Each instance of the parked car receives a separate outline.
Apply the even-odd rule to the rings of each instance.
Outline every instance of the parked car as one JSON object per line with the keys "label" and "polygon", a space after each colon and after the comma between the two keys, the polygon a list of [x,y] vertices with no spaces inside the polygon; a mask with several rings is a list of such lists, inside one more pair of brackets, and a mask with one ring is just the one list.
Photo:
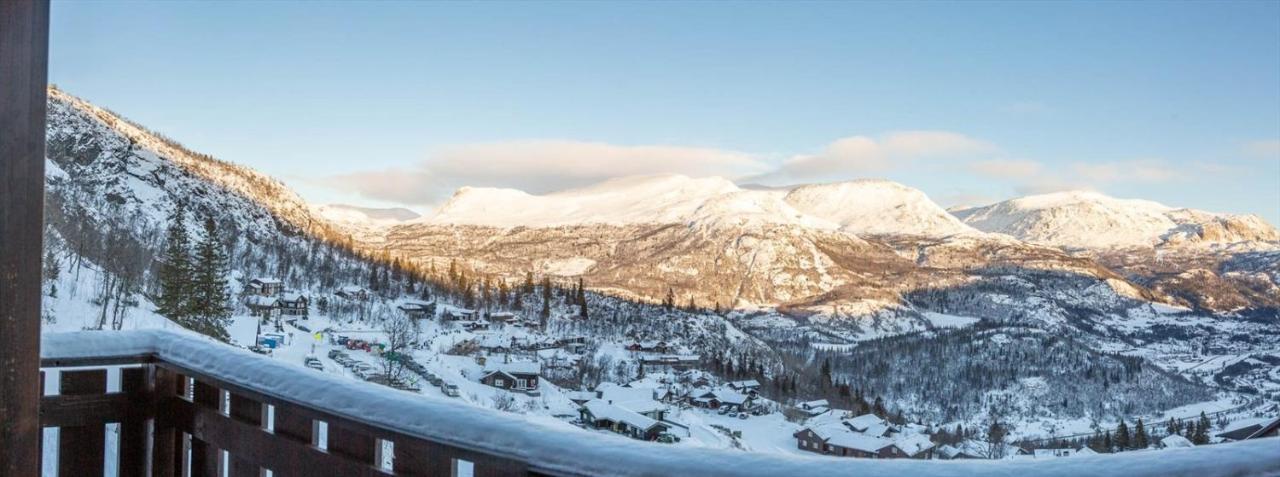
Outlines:
{"label": "parked car", "polygon": [[441,387],[444,394],[450,397],[457,397],[461,395],[457,386],[453,384],[443,384]]}
{"label": "parked car", "polygon": [[729,412],[727,417],[734,418],[739,416],[739,413],[735,411],[733,412]]}
{"label": "parked car", "polygon": [[748,419],[749,415],[749,414],[744,412],[744,413],[739,414],[738,417],[739,419],[744,420]]}
{"label": "parked car", "polygon": [[313,356],[309,356],[304,359],[304,365],[309,368],[321,371],[323,371],[324,367],[321,361],[317,358]]}

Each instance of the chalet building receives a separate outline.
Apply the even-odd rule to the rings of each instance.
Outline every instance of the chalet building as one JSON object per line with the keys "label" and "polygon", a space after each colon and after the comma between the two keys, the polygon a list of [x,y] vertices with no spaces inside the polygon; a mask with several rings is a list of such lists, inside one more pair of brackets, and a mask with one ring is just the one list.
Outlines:
{"label": "chalet building", "polygon": [[266,296],[254,294],[246,298],[245,305],[250,311],[251,316],[267,318],[277,317],[280,309],[279,304],[280,299],[276,296]]}
{"label": "chalet building", "polygon": [[1190,440],[1183,436],[1176,434],[1172,434],[1165,437],[1159,441],[1159,448],[1188,448],[1196,446]]}
{"label": "chalet building", "polygon": [[588,427],[599,429],[604,429],[639,440],[652,441],[657,440],[659,436],[670,428],[667,424],[621,407],[597,399],[586,402],[580,409],[580,419]]}
{"label": "chalet building", "polygon": [[659,353],[667,353],[670,349],[668,344],[664,341],[639,341],[628,345],[627,350],[636,352]]}
{"label": "chalet building", "polygon": [[407,316],[414,319],[434,317],[436,306],[434,302],[430,302],[415,300],[405,300],[396,307]]}
{"label": "chalet building", "polygon": [[613,405],[658,421],[664,420],[668,411],[668,407],[658,399],[660,389],[651,387],[633,387],[629,385],[619,385],[615,383],[601,383],[595,390],[598,399],[608,404]]}
{"label": "chalet building", "polygon": [[729,387],[737,392],[753,396],[754,397],[758,394],[758,390],[761,384],[756,380],[744,380],[742,381],[735,381],[728,383]]}
{"label": "chalet building", "polygon": [[448,306],[443,308],[442,317],[443,319],[449,321],[475,321],[480,314],[475,310]]}
{"label": "chalet building", "polygon": [[695,369],[700,361],[700,355],[661,355],[657,356],[648,356],[641,358],[641,365],[646,372],[653,372],[684,371]]}
{"label": "chalet building", "polygon": [[251,293],[261,296],[278,296],[283,290],[283,282],[278,279],[261,277],[249,280],[248,288]]}
{"label": "chalet building", "polygon": [[489,322],[482,320],[477,321],[461,321],[460,323],[465,330],[470,331],[482,331],[489,330],[490,326]]}
{"label": "chalet building", "polygon": [[825,399],[817,400],[800,403],[796,408],[811,417],[819,415],[831,410],[829,401]]}
{"label": "chalet building", "polygon": [[351,285],[340,287],[335,293],[335,296],[348,300],[355,301],[367,300],[370,294],[369,291],[362,287]]}
{"label": "chalet building", "polygon": [[497,388],[515,391],[530,391],[538,389],[541,367],[538,362],[522,362],[490,363],[485,366],[484,373],[480,379],[481,383]]}
{"label": "chalet building", "polygon": [[494,312],[489,314],[489,321],[494,323],[511,324],[519,323],[520,318],[517,314],[510,312]]}
{"label": "chalet building", "polygon": [[690,394],[690,404],[696,407],[701,407],[711,409],[727,408],[731,410],[742,410],[748,408],[752,402],[753,398],[727,388],[720,388],[712,390],[700,390]]}
{"label": "chalet building", "polygon": [[842,418],[843,412],[829,412],[808,420],[807,427],[792,435],[797,439],[798,448],[806,451],[838,456],[870,458],[902,458],[933,459],[935,446],[929,435],[918,429],[898,429],[873,414],[868,414],[849,419]]}
{"label": "chalet building", "polygon": [[292,316],[301,316],[305,317],[309,315],[309,298],[304,294],[297,292],[283,292],[279,297],[277,304],[280,314]]}
{"label": "chalet building", "polygon": [[1280,418],[1257,418],[1251,419],[1240,420],[1230,423],[1223,431],[1214,435],[1227,442],[1266,437],[1277,437],[1280,433]]}

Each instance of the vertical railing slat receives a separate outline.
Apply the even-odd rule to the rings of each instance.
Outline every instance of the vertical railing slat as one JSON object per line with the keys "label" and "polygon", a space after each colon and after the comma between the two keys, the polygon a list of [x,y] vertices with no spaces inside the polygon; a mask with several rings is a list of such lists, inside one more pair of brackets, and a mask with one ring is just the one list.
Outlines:
{"label": "vertical railing slat", "polygon": [[[222,477],[220,465],[221,450],[216,447],[197,438],[191,436],[190,441],[191,453],[191,477]],[[221,411],[222,399],[221,390],[212,385],[196,380],[193,391],[193,401],[196,405]]]}
{"label": "vertical railing slat", "polygon": [[[231,392],[229,413],[232,419],[254,425],[263,428],[265,407],[261,403]],[[234,477],[258,477],[263,474],[258,466],[238,458],[232,453],[229,464],[229,476]]]}
{"label": "vertical railing slat", "polygon": [[[59,432],[58,471],[59,476],[76,477],[104,475],[106,425],[98,425],[62,427]],[[60,381],[60,395],[86,395],[105,394],[107,390],[107,376],[105,368],[96,370],[62,371]]]}
{"label": "vertical railing slat", "polygon": [[397,476],[402,475],[418,477],[419,476],[447,476],[451,474],[452,461],[447,448],[441,445],[417,439],[405,438],[395,440],[393,468]]}
{"label": "vertical railing slat", "polygon": [[[146,475],[146,465],[147,413],[145,408],[133,413],[118,426],[120,432],[118,446],[119,453],[118,460],[118,476],[123,477],[141,477]],[[145,368],[136,367],[121,369],[121,392],[128,394],[135,406],[142,407],[148,406],[147,397],[147,372]]]}
{"label": "vertical railing slat", "polygon": [[[316,442],[315,421],[309,417],[295,411],[293,407],[288,405],[275,405],[273,415],[273,431],[279,438],[292,440],[314,446]],[[300,476],[300,474],[293,471],[287,463],[284,462],[272,469],[274,477],[289,477]]]}
{"label": "vertical railing slat", "polygon": [[367,465],[374,466],[381,464],[374,461],[378,454],[376,448],[378,441],[373,436],[329,422],[327,436],[327,447],[329,452],[338,455],[343,456]]}

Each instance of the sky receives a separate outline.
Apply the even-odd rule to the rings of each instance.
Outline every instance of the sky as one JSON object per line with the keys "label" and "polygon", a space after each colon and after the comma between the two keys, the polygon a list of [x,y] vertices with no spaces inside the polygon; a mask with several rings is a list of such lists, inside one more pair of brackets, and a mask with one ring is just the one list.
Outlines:
{"label": "sky", "polygon": [[670,173],[726,177],[743,184],[781,185],[883,177],[921,189],[942,206],[979,205],[1028,194],[1080,188],[1220,212],[1253,213],[1280,225],[1280,2],[1090,2],[604,3],[79,2],[54,0],[52,12],[49,79],[65,91],[111,109],[202,152],[258,169],[284,181],[313,203],[404,206],[426,213],[462,186],[512,187],[536,193],[579,187],[617,176]]}

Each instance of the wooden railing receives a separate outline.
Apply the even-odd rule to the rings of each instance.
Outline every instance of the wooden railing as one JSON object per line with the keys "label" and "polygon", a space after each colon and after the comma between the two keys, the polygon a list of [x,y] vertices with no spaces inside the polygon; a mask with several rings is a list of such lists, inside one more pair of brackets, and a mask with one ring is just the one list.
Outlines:
{"label": "wooden railing", "polygon": [[[45,360],[43,368],[78,367],[58,372],[59,393],[41,398],[41,427],[59,427],[57,443],[57,476],[103,475],[105,471],[107,424],[119,424],[115,460],[120,476],[182,476],[187,468],[191,476],[222,476],[243,477],[266,475],[262,470],[271,470],[274,476],[383,476],[388,475],[425,476],[456,475],[469,468],[475,476],[537,475],[523,462],[424,440],[278,398],[203,374],[197,370],[158,360],[153,356],[139,356],[134,359]],[[107,392],[108,373],[118,373],[119,391]],[[395,449],[395,460],[383,454],[385,449]],[[79,369],[88,366],[108,366],[113,368]],[[299,374],[311,372],[299,367]]]}
{"label": "wooden railing", "polygon": [[882,460],[795,456],[655,444],[569,427],[542,424],[517,415],[482,409],[452,400],[426,397],[314,371],[186,334],[155,331],[81,332],[44,335],[42,347],[42,379],[54,380],[41,400],[40,426],[59,429],[55,449],[44,449],[44,458],[56,460],[57,476],[105,476],[113,468],[121,476],[262,476],[269,469],[273,476],[394,476],[622,475],[645,476],[918,475],[1073,475],[1077,474],[1138,476],[1180,474],[1203,476],[1254,475],[1280,472],[1280,438],[1163,452],[1140,452],[1026,462]]}

